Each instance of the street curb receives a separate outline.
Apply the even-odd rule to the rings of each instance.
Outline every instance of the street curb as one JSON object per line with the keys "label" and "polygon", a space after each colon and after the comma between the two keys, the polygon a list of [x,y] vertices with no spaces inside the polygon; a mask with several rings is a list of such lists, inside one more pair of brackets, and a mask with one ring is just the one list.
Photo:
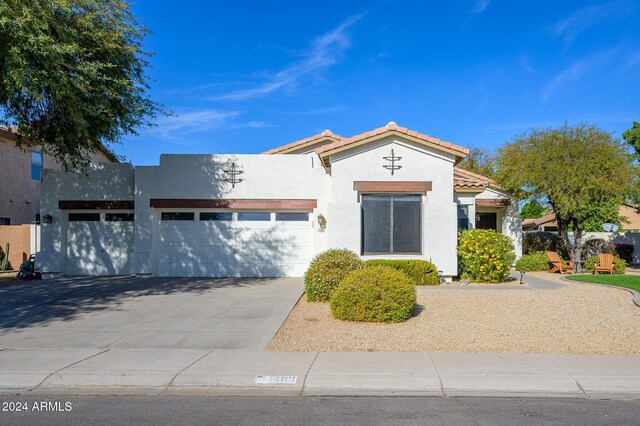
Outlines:
{"label": "street curb", "polygon": [[292,389],[221,386],[203,387],[116,387],[85,386],[81,387],[54,387],[32,391],[21,389],[0,388],[0,397],[15,396],[37,395],[104,396],[213,396],[236,397],[240,396],[253,397],[304,397],[308,398],[325,397],[391,397],[395,396],[408,397],[430,397],[435,398],[458,397],[507,398],[554,398],[584,400],[640,400],[640,392],[606,391],[600,391],[583,394],[572,392],[555,392],[531,390],[514,392],[502,391],[472,390],[454,390],[446,394],[429,392],[385,389],[342,389],[338,388],[321,392],[308,392]]}
{"label": "street curb", "polygon": [[632,289],[627,288],[623,287],[610,285],[606,284],[587,282],[580,281],[574,280],[570,280],[562,276],[561,280],[570,283],[593,285],[602,286],[615,289],[626,291],[632,294],[633,298],[632,299],[633,303],[639,307],[640,307],[640,293]]}

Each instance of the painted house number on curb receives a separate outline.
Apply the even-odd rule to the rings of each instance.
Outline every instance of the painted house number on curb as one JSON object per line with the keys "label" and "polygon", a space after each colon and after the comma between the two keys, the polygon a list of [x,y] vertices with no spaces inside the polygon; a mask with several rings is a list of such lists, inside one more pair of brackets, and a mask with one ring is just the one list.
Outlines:
{"label": "painted house number on curb", "polygon": [[261,375],[257,375],[255,379],[255,384],[295,384],[297,381],[297,376],[279,376]]}

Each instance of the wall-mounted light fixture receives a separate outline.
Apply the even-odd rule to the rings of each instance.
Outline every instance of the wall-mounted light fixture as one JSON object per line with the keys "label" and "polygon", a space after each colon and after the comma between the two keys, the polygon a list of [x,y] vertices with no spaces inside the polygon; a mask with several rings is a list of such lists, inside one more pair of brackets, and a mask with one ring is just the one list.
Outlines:
{"label": "wall-mounted light fixture", "polygon": [[323,231],[325,230],[327,225],[327,221],[325,217],[321,214],[322,215],[318,215],[317,220],[318,218],[318,223],[321,230]]}
{"label": "wall-mounted light fixture", "polygon": [[45,214],[43,217],[43,223],[48,224],[52,223],[53,219],[52,215],[48,214]]}

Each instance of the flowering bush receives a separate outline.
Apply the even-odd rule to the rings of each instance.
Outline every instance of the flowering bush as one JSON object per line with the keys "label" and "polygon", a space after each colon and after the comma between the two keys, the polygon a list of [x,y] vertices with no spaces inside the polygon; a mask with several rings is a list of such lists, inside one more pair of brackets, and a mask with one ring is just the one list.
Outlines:
{"label": "flowering bush", "polygon": [[461,232],[458,243],[458,255],[460,264],[461,278],[483,283],[493,283],[504,282],[508,279],[510,268],[515,259],[514,247],[509,237],[492,230],[473,229]]}

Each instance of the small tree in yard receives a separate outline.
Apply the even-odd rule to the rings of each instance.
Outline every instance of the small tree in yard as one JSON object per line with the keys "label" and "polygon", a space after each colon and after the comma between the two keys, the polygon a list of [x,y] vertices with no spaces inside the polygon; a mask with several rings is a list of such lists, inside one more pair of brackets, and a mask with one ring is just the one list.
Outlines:
{"label": "small tree in yard", "polygon": [[[517,136],[498,151],[498,172],[496,178],[505,188],[517,194],[522,198],[541,198],[547,200],[556,216],[559,234],[569,251],[571,258],[576,261],[581,259],[582,234],[586,225],[584,217],[585,206],[618,203],[636,192],[637,170],[628,152],[627,146],[616,139],[608,132],[600,129],[593,125],[583,124],[572,126],[566,124],[558,128],[534,129]],[[570,241],[568,234],[570,230],[574,232],[574,241]]]}
{"label": "small tree in yard", "polygon": [[622,136],[625,141],[634,149],[636,153],[640,156],[640,122],[634,122],[631,128],[623,132]]}
{"label": "small tree in yard", "polygon": [[121,0],[1,0],[0,5],[0,125],[17,126],[17,145],[21,146],[23,136],[42,146],[44,151],[58,160],[67,168],[76,169],[86,165],[92,153],[102,150],[101,143],[117,143],[125,134],[136,134],[137,128],[150,125],[153,118],[165,112],[163,107],[151,100],[148,94],[149,80],[145,72],[150,54],[144,50],[142,45],[148,30],[135,21],[128,2]]}
{"label": "small tree in yard", "polygon": [[465,170],[479,174],[491,178],[495,175],[496,158],[493,152],[487,148],[483,147],[475,147],[470,150],[468,155],[457,165]]}
{"label": "small tree in yard", "polygon": [[532,199],[523,205],[520,212],[522,219],[536,219],[541,217],[544,215],[545,207],[536,200]]}

